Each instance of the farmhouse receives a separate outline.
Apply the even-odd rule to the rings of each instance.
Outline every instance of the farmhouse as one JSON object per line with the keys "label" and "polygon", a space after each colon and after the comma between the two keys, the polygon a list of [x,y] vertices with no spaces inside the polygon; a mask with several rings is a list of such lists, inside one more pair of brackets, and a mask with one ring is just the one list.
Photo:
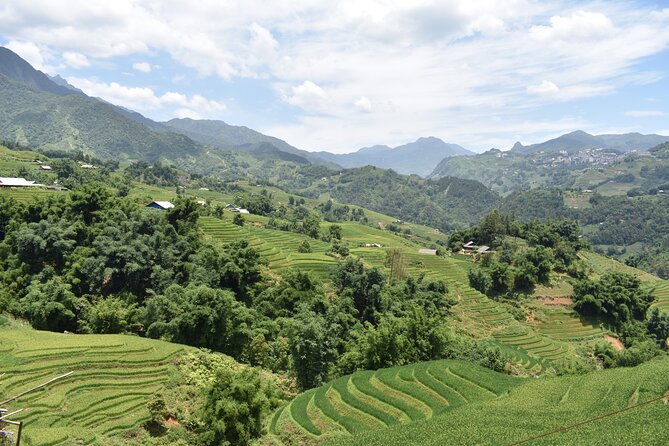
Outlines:
{"label": "farmhouse", "polygon": [[437,250],[435,249],[430,249],[422,248],[417,251],[421,254],[431,255],[435,255],[437,254]]}
{"label": "farmhouse", "polygon": [[475,251],[479,254],[483,254],[492,253],[489,246],[485,246],[485,245],[480,247]]}
{"label": "farmhouse", "polygon": [[83,169],[93,169],[96,167],[90,164],[82,164],[79,166]]}
{"label": "farmhouse", "polygon": [[45,165],[40,165],[40,169],[43,170],[49,171],[53,170],[51,166]]}
{"label": "farmhouse", "polygon": [[33,181],[29,181],[22,178],[14,178],[0,177],[0,187],[26,187],[45,186],[42,184],[38,184]]}
{"label": "farmhouse", "polygon": [[174,208],[174,206],[171,202],[167,201],[155,201],[146,206],[149,208],[157,209],[161,210],[165,210],[169,209]]}
{"label": "farmhouse", "polygon": [[232,212],[243,214],[248,214],[250,213],[247,209],[233,206],[234,205],[228,205],[224,208]]}
{"label": "farmhouse", "polygon": [[384,246],[378,243],[367,243],[363,246],[368,247],[377,248],[381,248]]}

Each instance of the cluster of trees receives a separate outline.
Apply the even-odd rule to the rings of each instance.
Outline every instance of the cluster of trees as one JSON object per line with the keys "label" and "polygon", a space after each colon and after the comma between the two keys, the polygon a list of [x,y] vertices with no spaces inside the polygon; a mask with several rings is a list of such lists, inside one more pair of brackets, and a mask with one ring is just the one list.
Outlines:
{"label": "cluster of trees", "polygon": [[669,333],[669,315],[654,308],[649,314],[649,309],[654,299],[649,289],[644,288],[637,277],[628,273],[611,272],[603,275],[599,280],[583,279],[577,282],[574,287],[574,310],[587,317],[594,317],[606,323],[609,328],[617,333],[627,349],[618,352],[609,345],[601,344],[595,348],[595,355],[605,367],[626,366],[637,365],[655,356],[668,347]]}
{"label": "cluster of trees", "polygon": [[[389,365],[456,355],[454,348],[464,342],[449,329],[443,317],[453,303],[444,284],[423,279],[408,279],[390,283],[379,270],[365,268],[360,261],[350,259],[341,263],[332,277],[335,294],[330,296],[319,282],[299,271],[277,280],[265,272],[266,261],[243,239],[220,250],[200,243],[196,226],[201,208],[193,199],[178,197],[174,208],[165,212],[148,209],[126,197],[119,197],[103,185],[90,183],[66,195],[58,195],[26,205],[0,198],[0,309],[27,319],[35,328],[86,333],[131,333],[202,347],[229,354],[236,359],[277,371],[294,373],[304,389],[340,374],[375,364]],[[334,240],[341,239],[341,226],[330,225],[327,236]],[[465,347],[458,354],[467,355]]]}
{"label": "cluster of trees", "polygon": [[144,161],[137,161],[125,168],[124,172],[126,179],[138,181],[148,184],[160,186],[179,186],[184,184],[188,180],[188,176],[173,166],[159,161],[150,164]]}
{"label": "cluster of trees", "polygon": [[494,252],[482,254],[477,267],[471,269],[468,274],[470,286],[490,296],[508,296],[512,293],[521,293],[531,291],[536,284],[549,285],[552,271],[567,273],[574,277],[584,277],[587,273],[587,266],[577,256],[578,251],[585,246],[580,237],[580,228],[576,222],[569,220],[552,220],[546,223],[536,221],[520,222],[495,210],[486,216],[477,227],[453,232],[447,243],[449,248],[456,251],[462,248],[463,244],[470,240],[480,245],[489,245]]}
{"label": "cluster of trees", "polygon": [[414,175],[408,176],[399,174],[394,171],[367,166],[366,167],[343,170],[336,175],[331,171],[322,177],[335,178],[337,180],[323,181],[319,178],[313,178],[306,188],[293,188],[290,183],[279,182],[280,185],[301,195],[317,197],[323,193],[329,193],[331,197],[343,203],[350,203],[406,220],[427,225],[445,231],[475,223],[487,212],[499,202],[499,196],[478,182],[450,177],[445,177],[438,180],[426,180]]}

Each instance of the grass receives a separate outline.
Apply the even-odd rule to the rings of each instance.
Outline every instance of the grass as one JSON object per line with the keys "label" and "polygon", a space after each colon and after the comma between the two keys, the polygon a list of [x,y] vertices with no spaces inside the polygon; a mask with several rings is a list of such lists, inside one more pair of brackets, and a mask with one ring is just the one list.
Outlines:
{"label": "grass", "polygon": [[0,330],[0,367],[4,375],[0,381],[0,393],[3,399],[28,389],[69,371],[74,371],[74,374],[43,389],[20,398],[10,407],[27,409],[15,419],[25,421],[23,444],[35,446],[42,445],[69,445],[80,439],[87,444],[111,434],[118,433],[138,426],[149,419],[149,413],[145,406],[149,396],[161,388],[170,375],[175,357],[187,347],[179,345],[126,335],[76,335],[37,331],[28,328],[3,326]]}
{"label": "grass", "polygon": [[[556,377],[508,381],[508,376],[491,373],[480,375],[468,374],[463,377],[477,384],[495,385],[492,391],[507,390],[497,397],[476,399],[445,411],[438,416],[404,425],[392,426],[386,429],[369,429],[352,436],[341,435],[326,444],[339,446],[446,445],[505,445],[553,432],[545,437],[526,443],[530,445],[585,445],[634,444],[655,445],[666,444],[669,419],[669,406],[661,400],[635,408],[635,404],[662,397],[669,389],[669,358],[664,357],[634,368],[624,368],[595,372],[582,376]],[[586,424],[564,430],[556,430],[600,416],[604,417]],[[605,415],[631,407],[629,411],[610,416]],[[482,390],[480,396],[487,395]]]}
{"label": "grass", "polygon": [[[300,395],[283,408],[277,417],[281,422],[274,420],[270,423],[270,433],[277,437],[286,438],[286,433],[297,430],[305,432],[313,439],[325,439],[337,436],[357,434],[396,425],[404,425],[451,411],[460,406],[479,401],[487,401],[495,399],[523,381],[523,379],[500,374],[460,361],[434,361],[375,371],[363,371],[339,378],[319,388],[311,390]],[[331,423],[323,423],[319,421],[326,418]],[[307,410],[313,400],[312,410]],[[287,411],[291,417],[283,416]]]}

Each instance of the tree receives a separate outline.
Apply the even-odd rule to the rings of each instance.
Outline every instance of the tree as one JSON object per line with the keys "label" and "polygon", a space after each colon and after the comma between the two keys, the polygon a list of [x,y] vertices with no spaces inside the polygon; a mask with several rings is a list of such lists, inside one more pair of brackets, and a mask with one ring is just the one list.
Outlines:
{"label": "tree", "polygon": [[147,300],[144,318],[147,336],[199,347],[209,348],[239,358],[253,334],[251,329],[256,317],[255,312],[236,300],[230,291],[218,290],[203,286],[196,287],[192,286],[185,288],[178,285],[172,285],[166,290],[165,295],[152,297]]}
{"label": "tree", "polygon": [[236,214],[234,218],[233,219],[233,224],[240,226],[244,226],[245,222],[245,221],[244,217],[240,214]]}
{"label": "tree", "polygon": [[168,210],[166,214],[167,221],[181,234],[185,234],[191,232],[196,231],[199,214],[199,206],[194,198],[188,198],[180,196],[175,200],[174,207]]}
{"label": "tree", "polygon": [[341,226],[339,225],[334,224],[329,226],[329,234],[331,238],[331,239],[340,240],[342,239],[342,235],[343,231]]}
{"label": "tree", "polygon": [[297,380],[302,389],[307,389],[315,387],[323,383],[329,378],[331,366],[337,356],[337,352],[334,345],[336,340],[330,335],[326,319],[321,315],[309,310],[305,310],[296,316],[292,325],[290,340],[290,349]]}
{"label": "tree", "polygon": [[311,246],[307,240],[303,240],[303,242],[298,246],[297,251],[297,252],[302,253],[308,253],[312,252]]}
{"label": "tree", "polygon": [[86,321],[89,329],[94,333],[104,334],[125,333],[133,319],[136,312],[136,305],[127,303],[117,297],[106,297],[108,298],[99,299],[87,310]]}
{"label": "tree", "polygon": [[375,268],[367,270],[360,259],[355,260],[351,259],[343,263],[339,264],[333,273],[332,280],[334,286],[338,293],[344,296],[351,298],[358,312],[358,316],[361,321],[368,321],[372,322],[376,321],[376,314],[381,311],[381,293],[385,280],[383,276],[379,270]]}
{"label": "tree", "polygon": [[302,225],[304,233],[310,237],[318,239],[320,232],[320,225],[321,219],[319,215],[315,213],[311,213],[303,220]]}
{"label": "tree", "polygon": [[37,329],[61,332],[66,331],[77,331],[77,316],[82,306],[80,301],[71,291],[71,286],[63,282],[60,277],[56,276],[45,283],[34,282],[29,286],[27,295],[20,302],[20,312],[30,320],[33,327]]}
{"label": "tree", "polygon": [[648,321],[648,331],[655,336],[658,342],[663,347],[669,346],[669,314],[660,312],[659,308],[656,307],[652,310],[651,315]]}
{"label": "tree", "polygon": [[645,321],[646,313],[654,299],[650,292],[641,288],[640,280],[634,274],[611,272],[605,274],[598,280],[591,280],[585,279],[576,283],[574,287],[574,309],[582,314],[602,317],[617,327],[622,327],[625,323],[633,321]]}
{"label": "tree", "polygon": [[487,293],[491,285],[491,279],[489,274],[488,274],[480,268],[473,268],[468,271],[468,278],[470,286],[475,289],[482,293]]}
{"label": "tree", "polygon": [[230,368],[221,368],[217,371],[214,381],[207,390],[203,407],[201,441],[207,446],[246,446],[262,434],[262,419],[277,404],[276,391],[261,379],[259,372],[255,369],[244,367],[236,371]]}

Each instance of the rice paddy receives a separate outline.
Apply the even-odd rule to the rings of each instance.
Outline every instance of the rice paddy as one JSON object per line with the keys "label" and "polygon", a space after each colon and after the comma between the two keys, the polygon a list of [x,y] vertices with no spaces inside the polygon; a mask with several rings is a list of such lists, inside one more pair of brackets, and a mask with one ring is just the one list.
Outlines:
{"label": "rice paddy", "polygon": [[522,379],[496,373],[489,370],[460,361],[434,361],[380,370],[358,372],[335,380],[319,388],[311,390],[300,395],[276,413],[270,427],[271,434],[279,436],[286,431],[292,432],[298,429],[313,439],[322,439],[344,435],[353,435],[371,430],[406,424],[439,416],[464,405],[498,398],[523,381]]}
{"label": "rice paddy", "polygon": [[176,356],[186,348],[180,345],[125,335],[79,335],[44,332],[21,327],[0,327],[0,365],[3,375],[0,381],[2,400],[70,371],[75,373],[40,390],[20,398],[10,406],[26,410],[14,418],[25,422],[22,444],[33,446],[84,444],[137,427],[150,418],[145,403],[153,393],[160,390],[169,377]]}
{"label": "rice paddy", "polygon": [[532,379],[510,382],[495,382],[495,373],[486,381],[478,375],[464,375],[467,379],[488,387],[494,392],[506,387],[508,391],[490,399],[476,399],[440,413],[435,416],[405,425],[394,424],[388,428],[367,429],[354,435],[341,435],[326,444],[342,446],[421,445],[508,445],[528,440],[527,445],[587,445],[634,444],[655,445],[666,444],[669,409],[665,398],[669,389],[669,358],[662,358],[634,368],[621,368],[578,376]]}

